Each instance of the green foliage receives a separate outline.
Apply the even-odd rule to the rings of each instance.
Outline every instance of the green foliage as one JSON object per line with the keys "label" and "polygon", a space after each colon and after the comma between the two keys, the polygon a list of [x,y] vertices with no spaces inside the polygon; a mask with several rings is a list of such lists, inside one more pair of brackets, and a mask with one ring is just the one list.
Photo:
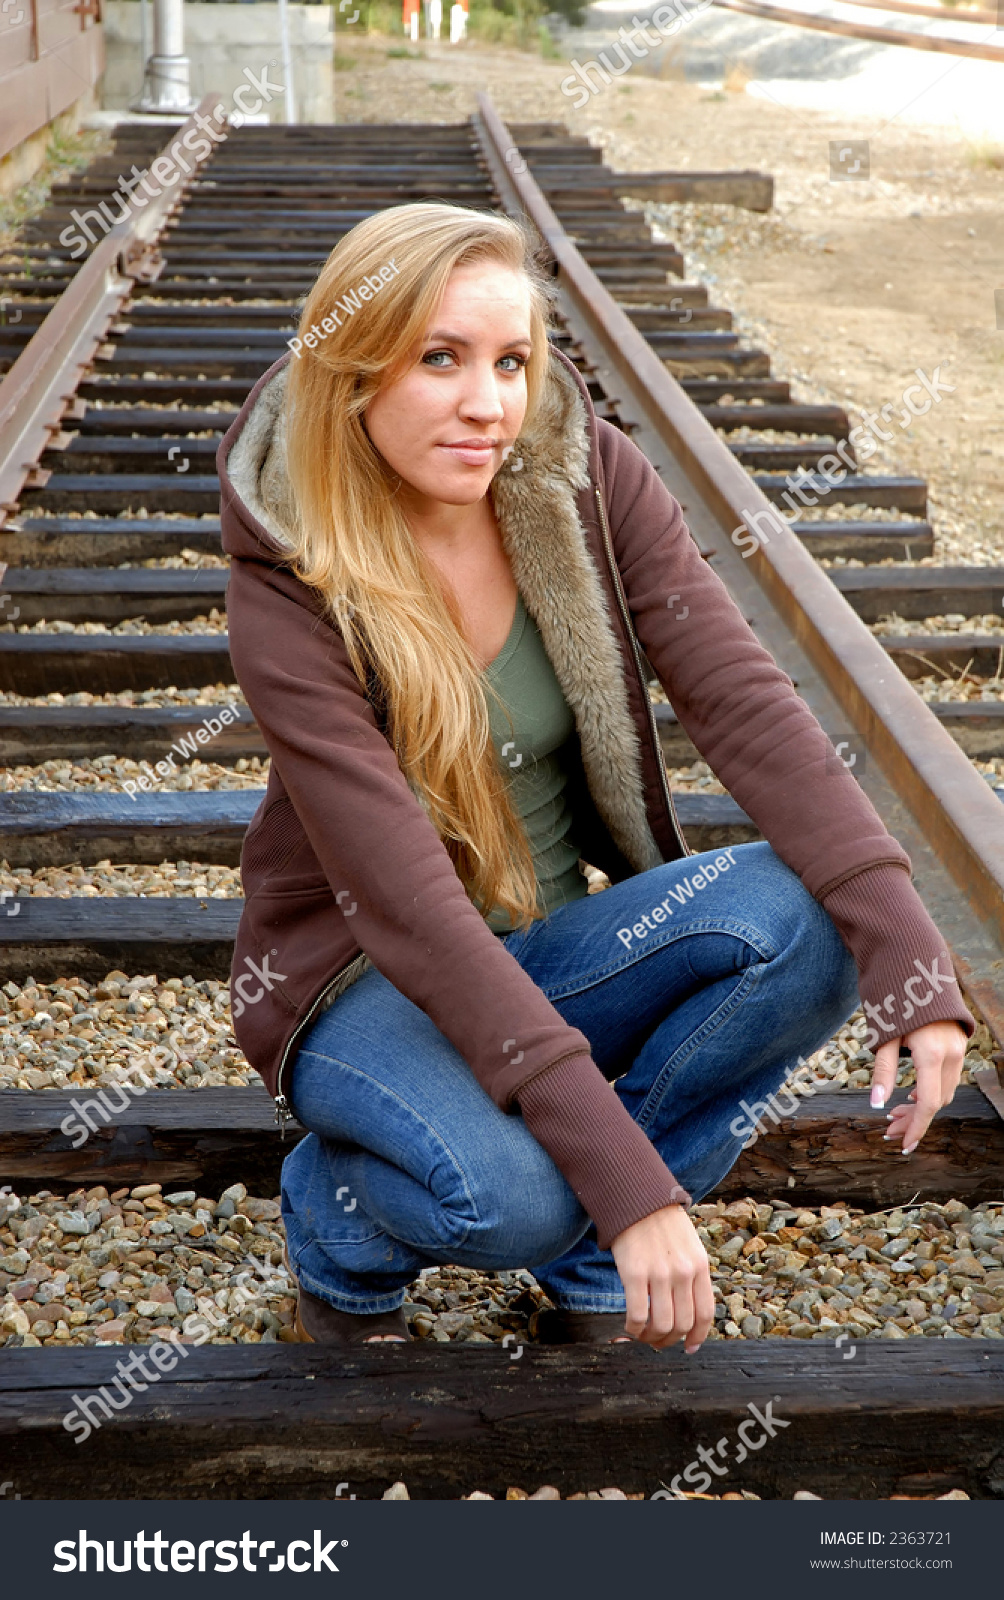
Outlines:
{"label": "green foliage", "polygon": [[543,59],[548,60],[560,59],[562,53],[558,48],[549,29],[545,23],[541,22],[538,26],[538,40],[540,53]]}
{"label": "green foliage", "polygon": [[529,50],[537,50],[549,60],[558,55],[544,20],[549,12],[560,12],[569,22],[581,22],[583,17],[581,0],[470,0],[468,36],[489,43],[499,43]]}
{"label": "green foliage", "polygon": [[43,162],[29,181],[5,196],[0,196],[0,242],[6,243],[26,221],[37,215],[48,202],[52,185],[84,167],[93,159],[111,146],[106,133],[94,130],[71,131],[68,118],[58,120],[52,125]]}
{"label": "green foliage", "polygon": [[[556,59],[559,55],[544,19],[549,14],[557,13],[574,26],[584,22],[583,0],[469,0],[467,37],[482,43],[497,44],[539,52],[546,59]],[[402,38],[401,0],[347,0],[343,11],[338,9],[341,0],[336,1],[336,34],[343,39],[354,32]],[[395,44],[385,53],[389,59],[423,59],[422,53]],[[442,30],[445,38],[449,38],[449,13],[452,0],[443,0]],[[360,14],[350,28],[347,21],[357,10]]]}
{"label": "green foliage", "polygon": [[[335,30],[337,34],[360,33],[392,34],[401,32],[401,0],[350,0],[339,10],[341,0],[335,0]],[[354,23],[348,21],[356,12],[360,13]]]}

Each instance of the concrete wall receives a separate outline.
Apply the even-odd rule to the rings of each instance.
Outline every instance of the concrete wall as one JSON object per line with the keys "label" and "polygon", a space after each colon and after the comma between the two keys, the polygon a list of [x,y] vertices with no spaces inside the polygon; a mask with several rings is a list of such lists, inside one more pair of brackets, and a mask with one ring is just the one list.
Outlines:
{"label": "concrete wall", "polygon": [[[185,52],[190,59],[192,95],[197,99],[215,90],[229,107],[234,89],[249,82],[244,70],[259,76],[268,67],[268,83],[285,85],[282,73],[278,5],[268,0],[258,0],[253,4],[201,3],[185,0]],[[333,101],[331,12],[329,6],[289,4],[288,10],[297,121],[331,122]],[[107,63],[102,92],[102,106],[107,109],[126,109],[140,91],[143,74],[139,0],[105,0],[104,15]],[[284,94],[278,94],[263,108],[275,122],[285,121]],[[147,6],[151,31],[153,5]]]}

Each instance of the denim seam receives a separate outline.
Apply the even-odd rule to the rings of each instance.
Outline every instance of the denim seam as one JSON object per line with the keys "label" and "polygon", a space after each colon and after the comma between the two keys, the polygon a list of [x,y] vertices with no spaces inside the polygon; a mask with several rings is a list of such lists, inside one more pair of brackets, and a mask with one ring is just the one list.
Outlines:
{"label": "denim seam", "polygon": [[[448,1248],[463,1247],[478,1221],[478,1214],[466,1172],[454,1152],[434,1127],[399,1095],[361,1069],[336,1057],[315,1050],[303,1049],[300,1056],[312,1055],[322,1061],[335,1064],[367,1083],[381,1096],[403,1108],[411,1119],[423,1128],[433,1144],[445,1153],[461,1183],[465,1200],[472,1214],[461,1236],[449,1240]],[[327,1136],[317,1135],[323,1140]]]}
{"label": "denim seam", "polygon": [[635,1119],[640,1127],[646,1128],[654,1118],[670,1086],[671,1080],[680,1067],[734,1012],[746,999],[758,976],[766,970],[764,963],[747,967],[732,992],[721,1004],[667,1061],[653,1082]]}
{"label": "denim seam", "polygon": [[577,995],[670,944],[697,934],[710,934],[737,938],[752,947],[765,962],[776,959],[779,953],[775,945],[759,930],[755,930],[735,919],[730,919],[731,926],[723,926],[720,921],[704,920],[671,930],[637,952],[629,952],[624,956],[586,974],[579,974],[571,985],[539,985],[547,998],[552,1001]]}

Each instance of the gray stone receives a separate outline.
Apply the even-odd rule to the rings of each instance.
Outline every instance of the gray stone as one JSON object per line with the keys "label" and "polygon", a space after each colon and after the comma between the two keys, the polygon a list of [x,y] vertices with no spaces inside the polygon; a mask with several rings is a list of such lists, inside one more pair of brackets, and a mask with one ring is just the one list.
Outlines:
{"label": "gray stone", "polygon": [[[57,1225],[64,1234],[85,1236],[91,1232],[91,1219],[85,1217],[81,1211],[61,1212],[56,1218]],[[95,1214],[93,1218],[95,1225],[99,1225],[99,1220]]]}
{"label": "gray stone", "polygon": [[172,1193],[163,1197],[166,1204],[178,1208],[191,1206],[197,1198],[197,1191],[193,1190]]}
{"label": "gray stone", "polygon": [[910,1242],[906,1237],[899,1236],[888,1241],[882,1248],[880,1252],[881,1255],[892,1260],[896,1260],[910,1249]]}
{"label": "gray stone", "polygon": [[474,1321],[472,1314],[458,1311],[448,1311],[439,1315],[437,1322],[438,1329],[447,1334],[453,1336],[463,1330],[473,1331]]}
{"label": "gray stone", "polygon": [[194,1312],[197,1308],[197,1298],[186,1286],[179,1286],[175,1291],[175,1302],[179,1312],[186,1315]]}
{"label": "gray stone", "polygon": [[827,1299],[827,1304],[830,1309],[836,1311],[849,1311],[855,1302],[847,1295],[838,1293],[831,1296]]}

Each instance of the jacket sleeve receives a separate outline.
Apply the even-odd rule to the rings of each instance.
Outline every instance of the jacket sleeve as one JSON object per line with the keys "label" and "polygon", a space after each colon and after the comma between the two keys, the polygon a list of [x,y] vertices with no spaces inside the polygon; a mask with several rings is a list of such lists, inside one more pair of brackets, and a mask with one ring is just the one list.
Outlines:
{"label": "jacket sleeve", "polygon": [[[474,907],[431,821],[409,785],[350,664],[338,631],[304,604],[304,588],[293,575],[257,562],[234,560],[228,593],[231,653],[236,674],[298,817],[334,894],[346,889],[356,905],[352,934],[378,970],[432,1019],[502,1110],[521,1106],[527,1125],[561,1169],[606,1239],[649,1212],[687,1197],[593,1062],[587,1036],[567,1023]],[[262,647],[270,638],[283,640],[282,650]]]}
{"label": "jacket sleeve", "polygon": [[701,755],[782,859],[830,914],[858,968],[860,993],[876,1039],[891,1038],[929,1022],[953,1019],[970,1035],[976,1027],[955,980],[946,945],[911,882],[909,856],[892,836],[789,679],[762,645],[689,534],[680,507],[638,447],[602,419],[598,424],[607,504],[615,555],[638,638],[681,723]]}

